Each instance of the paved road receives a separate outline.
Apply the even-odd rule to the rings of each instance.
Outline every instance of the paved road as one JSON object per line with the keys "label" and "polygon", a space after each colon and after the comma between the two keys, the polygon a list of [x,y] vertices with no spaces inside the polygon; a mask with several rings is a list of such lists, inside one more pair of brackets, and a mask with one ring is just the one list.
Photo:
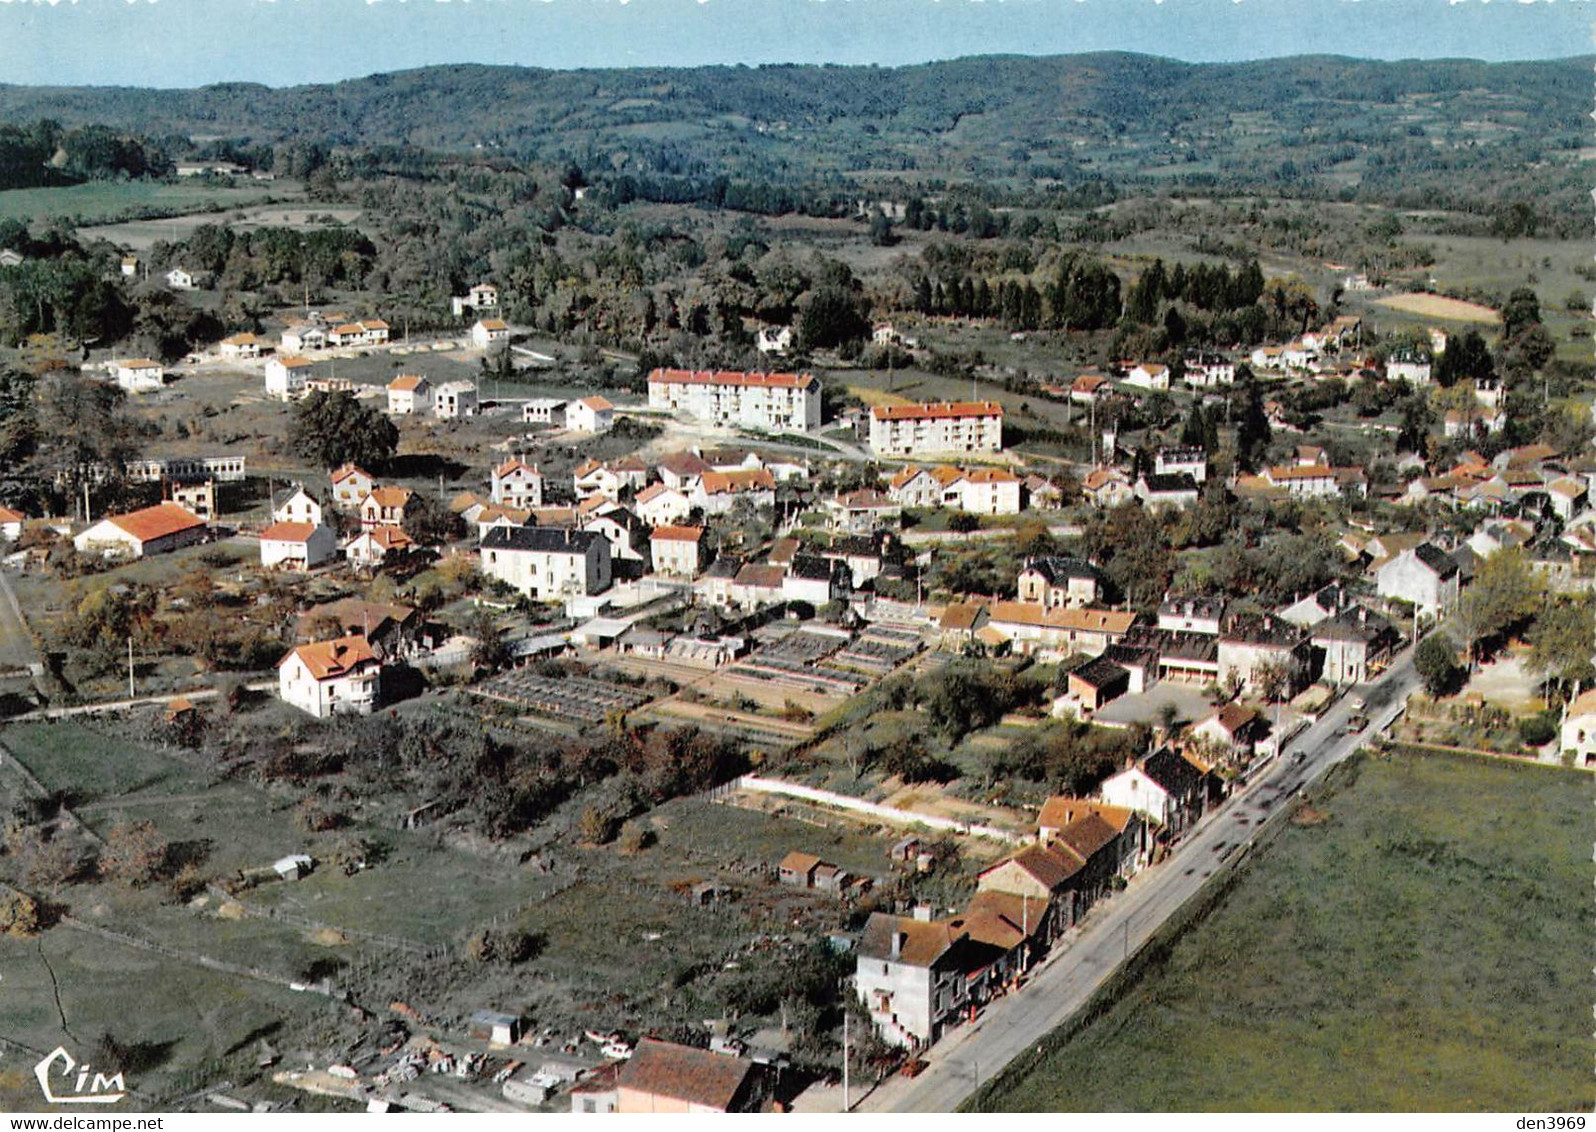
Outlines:
{"label": "paved road", "polygon": [[1023,990],[992,1003],[974,1025],[955,1030],[925,1056],[930,1067],[915,1080],[891,1077],[855,1108],[866,1112],[952,1112],[981,1084],[1074,1015],[1111,974],[1204,884],[1226,858],[1247,850],[1260,825],[1285,809],[1293,793],[1350,755],[1365,737],[1388,725],[1400,713],[1418,682],[1408,649],[1376,683],[1365,689],[1372,730],[1344,736],[1338,733],[1354,710],[1350,697],[1343,698],[1275,760],[1188,833],[1165,862],[1134,877],[1125,891],[1098,904],[1081,928],[1066,933]]}

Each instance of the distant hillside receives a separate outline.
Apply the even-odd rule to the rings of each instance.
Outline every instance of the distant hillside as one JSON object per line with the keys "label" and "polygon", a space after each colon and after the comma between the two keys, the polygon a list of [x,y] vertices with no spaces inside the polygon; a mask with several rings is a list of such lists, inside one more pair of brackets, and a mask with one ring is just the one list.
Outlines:
{"label": "distant hillside", "polygon": [[1163,178],[1198,187],[1299,181],[1395,190],[1414,182],[1492,167],[1515,180],[1533,167],[1545,193],[1548,169],[1574,164],[1590,102],[1591,59],[1495,64],[1466,61],[1367,62],[1333,57],[1307,57],[1237,64],[1191,64],[1126,53],[1065,57],[981,57],[900,68],[791,66],[561,71],[487,66],[434,67],[332,84],[276,89],[242,83],[173,91],[120,88],[0,87],[0,121],[24,123],[50,117],[68,125],[103,123],[126,130],[253,143],[312,141],[332,145],[475,149],[654,173],[772,175],[862,174],[1055,180]]}

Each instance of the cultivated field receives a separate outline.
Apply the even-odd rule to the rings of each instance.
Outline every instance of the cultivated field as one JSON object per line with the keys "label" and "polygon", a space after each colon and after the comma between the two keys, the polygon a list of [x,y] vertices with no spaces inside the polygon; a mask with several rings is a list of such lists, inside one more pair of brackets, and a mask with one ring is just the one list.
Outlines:
{"label": "cultivated field", "polygon": [[1019,1061],[973,1102],[980,1110],[1323,1111],[1586,1111],[1594,1101],[1589,1066],[1589,778],[1573,772],[1456,757],[1406,754],[1354,765],[1250,866],[1208,916],[1152,958],[1141,977],[1078,1033],[1050,1040],[1046,1053]]}
{"label": "cultivated field", "polygon": [[1454,321],[1496,324],[1501,321],[1498,313],[1490,308],[1482,305],[1430,294],[1418,293],[1406,293],[1377,300],[1378,305],[1402,312],[1417,314],[1423,317]]}
{"label": "cultivated field", "polygon": [[[16,219],[42,225],[52,218],[70,219],[82,224],[105,224],[131,217],[176,216],[181,238],[202,223],[218,223],[225,211],[271,200],[298,196],[300,189],[296,183],[276,182],[235,187],[179,183],[106,181],[63,187],[8,190],[0,193],[0,219]],[[172,239],[171,222],[163,221],[154,226],[154,233],[142,244],[94,230],[83,233],[88,238],[100,235],[143,248],[158,239]],[[180,215],[205,210],[197,217]]]}

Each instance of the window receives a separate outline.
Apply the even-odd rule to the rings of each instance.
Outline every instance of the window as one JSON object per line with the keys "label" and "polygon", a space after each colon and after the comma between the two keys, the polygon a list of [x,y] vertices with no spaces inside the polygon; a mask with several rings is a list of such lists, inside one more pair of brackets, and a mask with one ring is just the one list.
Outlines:
{"label": "window", "polygon": [[596,1113],[597,1109],[595,1100],[590,1098],[584,1098],[582,1101],[582,1109],[583,1113],[588,1114]]}

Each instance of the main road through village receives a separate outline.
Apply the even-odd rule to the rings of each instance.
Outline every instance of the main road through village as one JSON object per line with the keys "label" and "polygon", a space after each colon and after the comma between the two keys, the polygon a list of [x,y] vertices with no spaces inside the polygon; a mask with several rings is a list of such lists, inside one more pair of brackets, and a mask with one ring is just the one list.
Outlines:
{"label": "main road through village", "polygon": [[1247,851],[1261,824],[1288,810],[1291,797],[1301,788],[1350,755],[1366,739],[1386,727],[1401,713],[1418,682],[1409,649],[1399,656],[1378,681],[1362,689],[1371,723],[1365,732],[1346,732],[1347,721],[1357,710],[1352,696],[1341,699],[1264,769],[1189,832],[1165,861],[1140,873],[1122,893],[1099,903],[1081,927],[1066,934],[1022,989],[990,1004],[974,1023],[955,1028],[923,1057],[929,1066],[917,1078],[889,1077],[854,1107],[857,1112],[952,1112],[980,1085],[1079,1011],[1112,973],[1205,884],[1226,858]]}

